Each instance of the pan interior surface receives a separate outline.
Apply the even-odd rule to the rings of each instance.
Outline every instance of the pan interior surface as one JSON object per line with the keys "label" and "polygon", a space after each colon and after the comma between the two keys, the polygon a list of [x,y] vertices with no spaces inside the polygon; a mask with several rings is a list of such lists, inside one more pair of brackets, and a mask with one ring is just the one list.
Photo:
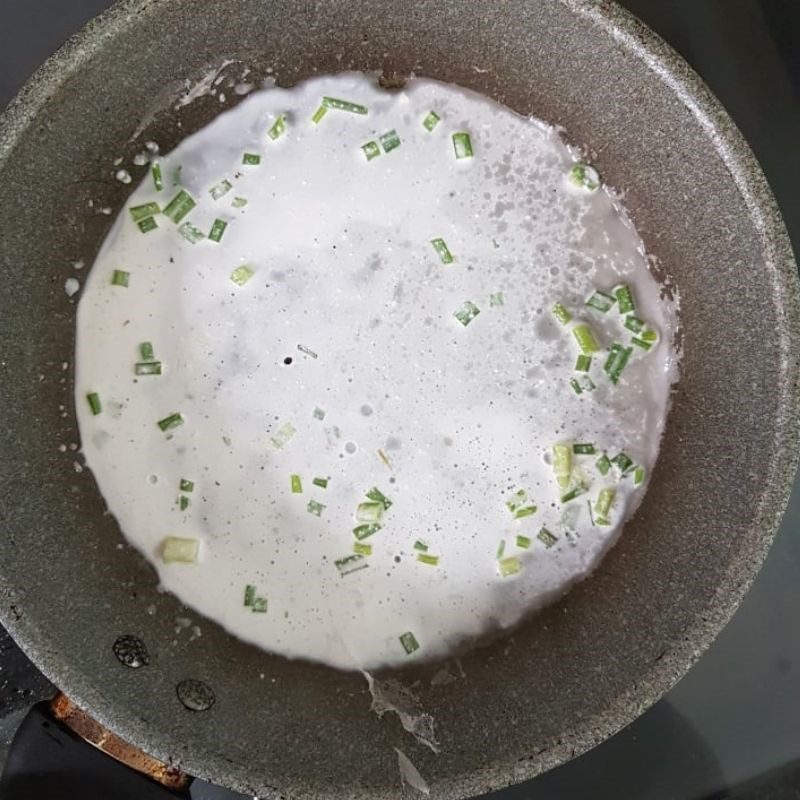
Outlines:
{"label": "pan interior surface", "polygon": [[[397,746],[410,757],[438,798],[461,798],[529,778],[596,744],[645,710],[679,678],[725,624],[759,567],[784,507],[796,453],[798,288],[788,240],[762,175],[731,122],[681,60],[623,12],[604,3],[564,1],[388,4],[347,1],[313,5],[279,0],[221,0],[201,11],[195,3],[131,0],[113,7],[44,67],[0,121],[0,206],[4,221],[0,259],[8,290],[0,324],[3,340],[3,458],[0,462],[0,585],[3,620],[44,672],[107,725],[155,755],[222,784],[270,797],[390,797],[398,792]],[[416,719],[432,718],[438,754],[405,731],[394,714],[378,717],[364,676],[282,659],[237,641],[158,590],[154,570],[127,545],[78,456],[70,370],[73,357],[75,302],[63,290],[76,262],[90,263],[130,189],[114,177],[118,156],[128,165],[149,140],[167,150],[240,99],[235,86],[272,80],[287,87],[314,74],[345,70],[380,71],[390,79],[414,72],[483,92],[515,110],[565,127],[574,143],[585,144],[607,182],[626,191],[625,201],[662,279],[681,288],[683,366],[658,463],[645,502],[595,576],[512,635],[455,662],[379,677],[375,693],[396,692],[395,679],[414,689],[399,704]]]}

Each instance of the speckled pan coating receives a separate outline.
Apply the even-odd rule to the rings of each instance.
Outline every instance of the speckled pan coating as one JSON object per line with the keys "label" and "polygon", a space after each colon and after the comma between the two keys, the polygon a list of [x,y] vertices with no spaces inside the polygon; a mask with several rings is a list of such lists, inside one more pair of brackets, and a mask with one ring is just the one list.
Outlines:
{"label": "speckled pan coating", "polygon": [[[395,747],[403,748],[431,785],[434,798],[460,798],[529,778],[593,746],[641,713],[679,679],[728,620],[761,564],[785,505],[798,451],[798,285],[790,246],[778,211],[758,166],[729,118],[686,64],[652,34],[612,3],[568,0],[387,3],[344,0],[316,3],[293,0],[128,0],[94,22],[42,68],[0,120],[0,266],[3,278],[0,379],[4,420],[0,464],[0,617],[45,673],[112,728],[159,757],[173,759],[192,772],[262,796],[384,798],[400,793]],[[418,669],[420,703],[434,716],[442,753],[435,755],[408,738],[393,716],[376,718],[362,677],[269,656],[237,641],[157,591],[154,571],[125,545],[88,472],[74,470],[75,453],[58,448],[78,441],[70,385],[75,307],[62,290],[75,259],[90,262],[111,222],[98,207],[120,208],[129,189],[112,179],[111,159],[135,154],[146,137],[169,147],[213,117],[223,105],[210,96],[169,112],[170,84],[199,77],[224,58],[238,60],[260,81],[270,68],[282,85],[315,73],[358,68],[422,74],[460,83],[564,126],[574,142],[587,144],[606,179],[623,188],[640,231],[663,272],[681,288],[685,347],[683,370],[654,484],[641,510],[596,576],[508,639],[461,659],[466,678],[432,688],[433,667]],[[146,642],[150,664],[129,670],[116,659],[111,647],[119,635],[135,634]],[[215,698],[210,710],[192,713],[177,698],[176,685],[190,679]],[[202,626],[201,638],[175,633],[175,617],[188,617]],[[137,143],[129,140],[148,109],[160,110]]]}

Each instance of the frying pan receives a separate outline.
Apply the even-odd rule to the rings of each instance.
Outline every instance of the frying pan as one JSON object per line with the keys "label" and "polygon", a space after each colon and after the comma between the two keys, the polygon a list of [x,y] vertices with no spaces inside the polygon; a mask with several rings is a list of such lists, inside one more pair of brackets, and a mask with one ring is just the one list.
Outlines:
{"label": "frying pan", "polygon": [[[787,235],[764,178],[733,123],[688,66],[655,36],[613,3],[585,0],[418,0],[412,3],[274,0],[125,0],[97,19],[42,68],[0,119],[0,272],[5,280],[0,315],[3,424],[0,453],[0,618],[42,671],[104,725],[153,755],[219,783],[268,797],[385,798],[399,793],[396,746],[410,757],[438,798],[462,798],[530,778],[590,748],[644,711],[681,677],[730,617],[763,561],[786,502],[798,450],[798,283]],[[71,380],[76,302],[63,292],[77,259],[90,264],[111,223],[131,189],[113,178],[115,157],[130,161],[148,139],[168,149],[241,98],[231,89],[179,105],[180,88],[196,84],[230,60],[219,73],[224,88],[242,76],[256,85],[269,76],[288,86],[313,74],[352,69],[432,76],[483,92],[515,109],[563,125],[573,143],[585,144],[609,184],[626,189],[626,201],[661,278],[681,292],[683,363],[658,464],[644,503],[596,574],[512,635],[444,666],[452,680],[441,681],[441,664],[377,676],[409,687],[435,725],[438,755],[408,735],[395,715],[377,716],[364,676],[267,654],[235,639],[158,590],[155,572],[123,539],[88,470],[81,470]],[[199,638],[179,631],[183,617],[200,625]]]}

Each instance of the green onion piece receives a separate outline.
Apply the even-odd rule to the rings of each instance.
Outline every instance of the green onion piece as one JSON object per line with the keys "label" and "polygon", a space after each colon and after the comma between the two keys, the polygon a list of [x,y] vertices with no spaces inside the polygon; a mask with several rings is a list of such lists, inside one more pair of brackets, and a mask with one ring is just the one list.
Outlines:
{"label": "green onion piece", "polygon": [[185,511],[189,507],[190,503],[190,499],[184,495],[179,496],[179,506],[181,511]]}
{"label": "green onion piece", "polygon": [[192,210],[196,205],[196,203],[189,193],[181,189],[163,210],[163,214],[177,224],[181,222]]}
{"label": "green onion piece", "polygon": [[473,157],[473,151],[470,134],[464,132],[457,132],[452,135],[455,155],[456,159],[464,159]]}
{"label": "green onion piece", "polygon": [[577,358],[575,367],[575,371],[582,372],[588,372],[590,369],[592,361],[592,357],[583,354],[579,354]]}
{"label": "green onion piece", "polygon": [[162,169],[160,163],[153,163],[151,171],[155,189],[160,192],[164,189]]}
{"label": "green onion piece", "polygon": [[369,565],[366,561],[364,555],[360,554],[354,554],[336,560],[334,563],[338,570],[341,578],[352,573],[368,567]]}
{"label": "green onion piece", "polygon": [[329,484],[329,479],[317,477],[312,480],[313,485],[327,490],[328,482]]}
{"label": "green onion piece", "polygon": [[518,573],[521,571],[522,566],[519,558],[515,556],[512,556],[501,559],[498,563],[499,570],[502,577],[508,577]]}
{"label": "green onion piece", "polygon": [[419,553],[417,556],[417,561],[424,564],[432,566],[437,566],[439,561],[439,556],[431,555],[427,553]]}
{"label": "green onion piece", "polygon": [[155,202],[150,202],[145,204],[132,207],[129,208],[129,211],[135,223],[156,215],[160,214],[161,210],[159,204]]}
{"label": "green onion piece", "polygon": [[325,411],[319,407],[315,407],[313,414],[313,418],[320,420],[324,420],[325,416]]}
{"label": "green onion piece", "polygon": [[307,512],[318,517],[321,517],[322,513],[326,506],[312,499],[307,504]]}
{"label": "green onion piece", "polygon": [[301,344],[297,344],[297,349],[312,358],[317,359],[319,355],[306,346]]}
{"label": "green onion piece", "polygon": [[156,423],[163,433],[183,425],[185,421],[181,413],[176,412],[164,418]]}
{"label": "green onion piece", "polygon": [[368,114],[368,109],[362,105],[341,99],[324,96],[322,99],[322,107],[329,109],[334,109],[362,115]]}
{"label": "green onion piece", "polygon": [[574,378],[570,380],[570,384],[574,392],[579,395],[586,391],[593,391],[596,387],[594,383],[588,375],[584,375],[579,379]]}
{"label": "green onion piece", "polygon": [[573,445],[573,453],[580,455],[594,455],[596,451],[595,445],[591,443],[577,443]]}
{"label": "green onion piece", "polygon": [[617,301],[620,314],[632,314],[635,310],[635,305],[632,293],[630,289],[627,285],[621,285],[614,290]]}
{"label": "green onion piece", "polygon": [[382,518],[385,508],[382,502],[365,502],[358,505],[356,513],[356,518],[359,522],[374,523],[378,523]]}
{"label": "green onion piece", "polygon": [[557,444],[553,446],[553,470],[559,485],[562,489],[568,487],[572,470],[572,449],[569,445],[561,444]]}
{"label": "green onion piece", "polygon": [[394,503],[384,495],[377,487],[373,487],[366,493],[366,497],[372,501],[381,503],[384,510],[388,510]]}
{"label": "green onion piece", "polygon": [[372,545],[360,542],[354,542],[353,547],[354,552],[363,556],[368,556],[372,554]]}
{"label": "green onion piece", "polygon": [[578,485],[566,493],[561,496],[560,501],[564,503],[570,502],[583,494],[587,491],[586,487],[582,485]]}
{"label": "green onion piece", "polygon": [[646,351],[650,350],[653,345],[649,342],[637,337],[631,337],[631,343],[637,346]]}
{"label": "green onion piece", "polygon": [[505,502],[508,508],[512,513],[523,506],[527,499],[527,492],[523,489],[518,489],[510,499]]}
{"label": "green onion piece", "polygon": [[611,463],[617,466],[623,475],[628,473],[635,464],[625,452],[621,452],[611,459]]}
{"label": "green onion piece", "polygon": [[606,526],[610,525],[610,521],[606,518],[597,516],[595,519],[595,524],[598,526]]}
{"label": "green onion piece", "polygon": [[603,454],[595,463],[596,468],[597,468],[601,475],[606,475],[611,468],[612,464],[610,460],[606,454]]}
{"label": "green onion piece", "polygon": [[195,244],[204,239],[205,235],[202,231],[191,223],[187,221],[179,226],[178,231],[182,237],[192,244]]}
{"label": "green onion piece", "polygon": [[211,188],[209,193],[212,197],[212,199],[217,200],[221,198],[230,191],[232,190],[233,184],[228,179],[224,179]]}
{"label": "green onion piece", "polygon": [[272,125],[267,134],[270,139],[274,141],[284,134],[286,130],[286,114],[280,114]]}
{"label": "green onion piece", "polygon": [[593,167],[582,162],[573,165],[568,174],[569,180],[576,186],[590,192],[596,191],[600,185],[600,177],[597,171]]}
{"label": "green onion piece", "polygon": [[564,325],[568,324],[571,321],[572,317],[568,310],[561,303],[557,303],[552,307],[552,312],[558,322]]}
{"label": "green onion piece", "polygon": [[528,537],[523,535],[516,535],[516,546],[521,549],[529,549],[533,541]]}
{"label": "green onion piece", "polygon": [[387,154],[401,145],[401,141],[395,129],[381,135],[379,138],[384,151]]}
{"label": "green onion piece", "polygon": [[531,505],[516,510],[513,515],[515,519],[520,519],[535,514],[537,510],[537,506]]}
{"label": "green onion piece", "polygon": [[248,265],[244,265],[234,269],[230,276],[230,280],[242,288],[253,276],[255,273],[253,269]]}
{"label": "green onion piece", "polygon": [[647,329],[641,333],[641,338],[646,341],[650,342],[654,342],[658,341],[658,334],[655,330]]}
{"label": "green onion piece", "polygon": [[137,222],[138,227],[142,233],[148,233],[158,228],[157,220],[153,217],[148,217]]}
{"label": "green onion piece", "polygon": [[589,326],[585,324],[578,324],[573,329],[573,333],[584,355],[590,355],[600,350],[600,346],[593,332]]}
{"label": "green onion piece", "polygon": [[210,231],[208,235],[208,239],[213,242],[218,243],[220,242],[228,226],[227,222],[221,219],[217,218],[213,223]]}
{"label": "green onion piece", "polygon": [[465,301],[459,309],[454,312],[453,316],[465,327],[469,325],[480,313],[480,309],[470,301]]}
{"label": "green onion piece", "polygon": [[612,307],[616,301],[614,297],[598,290],[594,292],[590,298],[586,302],[586,306],[596,310],[602,313],[607,313]]}
{"label": "green onion piece", "polygon": [[179,485],[179,491],[191,493],[193,491],[195,483],[192,481],[181,477]]}
{"label": "green onion piece", "polygon": [[129,287],[130,273],[126,271],[115,269],[112,274],[111,283],[113,285],[126,288]]}
{"label": "green onion piece", "polygon": [[251,607],[256,599],[256,594],[257,590],[255,585],[246,585],[244,595],[244,607]]}
{"label": "green onion piece", "polygon": [[607,518],[616,495],[614,488],[603,488],[599,493],[595,506],[595,511],[598,516],[602,518]]}
{"label": "green onion piece", "polygon": [[296,474],[292,474],[290,477],[291,492],[297,494],[302,493],[302,481],[300,476]]}
{"label": "green onion piece", "polygon": [[420,646],[416,638],[413,633],[409,631],[402,634],[399,638],[401,644],[407,655],[409,655],[418,650]]}
{"label": "green onion piece", "polygon": [[328,109],[323,105],[318,108],[314,114],[311,119],[314,124],[318,124],[327,113]]}
{"label": "green onion piece", "polygon": [[552,548],[558,541],[557,537],[552,534],[549,530],[544,527],[543,526],[537,535],[537,537],[545,546],[548,549]]}
{"label": "green onion piece", "polygon": [[251,609],[252,613],[266,613],[268,609],[268,602],[267,598],[261,597],[256,597],[253,601]]}
{"label": "green onion piece", "polygon": [[274,436],[270,437],[270,443],[274,449],[281,449],[293,438],[296,433],[296,430],[292,424],[287,422],[278,429]]}
{"label": "green onion piece", "polygon": [[645,326],[645,322],[633,315],[628,315],[625,319],[624,326],[629,330],[637,334],[641,332]]}
{"label": "green onion piece", "polygon": [[430,111],[426,116],[422,122],[423,126],[428,132],[432,132],[439,122],[440,122],[441,118],[436,112]]}
{"label": "green onion piece", "polygon": [[440,238],[432,239],[431,243],[440,260],[443,264],[449,264],[453,263],[454,259],[444,239]]}
{"label": "green onion piece", "polygon": [[140,352],[142,360],[148,362],[154,360],[154,349],[152,343],[148,342],[144,342],[140,344]]}
{"label": "green onion piece", "polygon": [[237,209],[246,207],[248,204],[248,200],[243,197],[235,197],[232,202],[232,206]]}
{"label": "green onion piece", "polygon": [[151,362],[137,362],[135,365],[135,375],[140,376],[145,376],[162,375],[162,362],[158,361],[153,361]]}
{"label": "green onion piece", "polygon": [[640,486],[644,481],[646,473],[645,468],[641,466],[637,466],[634,471],[633,480],[634,486]]}
{"label": "green onion piece", "polygon": [[604,370],[607,374],[612,383],[617,384],[622,373],[633,351],[630,347],[627,348],[618,343],[614,343],[609,351],[609,355],[604,366]]}
{"label": "green onion piece", "polygon": [[176,562],[185,563],[196,563],[199,549],[199,543],[197,539],[189,538],[167,537],[163,540],[161,550],[162,558],[165,563],[172,563]]}
{"label": "green onion piece", "polygon": [[370,161],[381,155],[380,147],[376,141],[372,140],[361,146],[361,149],[364,154],[367,161]]}
{"label": "green onion piece", "polygon": [[489,303],[490,307],[504,306],[504,297],[502,292],[498,292],[490,294]]}
{"label": "green onion piece", "polygon": [[102,406],[100,398],[97,392],[87,393],[86,398],[88,403],[93,416],[99,415],[102,411]]}
{"label": "green onion piece", "polygon": [[353,534],[357,540],[362,540],[378,532],[383,527],[378,523],[368,523],[359,525],[353,529]]}
{"label": "green onion piece", "polygon": [[242,163],[243,165],[252,166],[256,166],[261,164],[261,157],[259,154],[249,153],[243,153]]}
{"label": "green onion piece", "polygon": [[505,552],[505,541],[504,539],[499,542],[496,552],[496,560],[500,561],[503,557]]}
{"label": "green onion piece", "polygon": [[429,548],[427,544],[420,540],[416,540],[413,546],[415,550],[423,552],[427,552]]}

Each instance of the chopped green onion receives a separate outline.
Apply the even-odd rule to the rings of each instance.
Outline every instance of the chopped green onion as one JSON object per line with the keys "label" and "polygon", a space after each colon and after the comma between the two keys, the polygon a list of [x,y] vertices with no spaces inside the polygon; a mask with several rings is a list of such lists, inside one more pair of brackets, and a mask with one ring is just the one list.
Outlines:
{"label": "chopped green onion", "polygon": [[325,411],[319,407],[315,407],[313,414],[313,418],[320,420],[324,420],[325,416]]}
{"label": "chopped green onion", "polygon": [[600,346],[593,332],[589,326],[585,324],[578,324],[573,329],[573,333],[584,355],[590,355],[600,350]]}
{"label": "chopped green onion", "polygon": [[616,301],[614,297],[598,290],[594,292],[590,298],[586,302],[586,306],[594,309],[602,313],[607,313],[612,307]]}
{"label": "chopped green onion", "polygon": [[584,354],[580,354],[577,358],[575,367],[575,371],[582,372],[588,372],[590,369],[592,361],[592,357]]}
{"label": "chopped green onion", "polygon": [[631,337],[631,343],[637,346],[646,351],[650,350],[653,345],[649,342],[637,337]]}
{"label": "chopped green onion", "polygon": [[595,506],[595,511],[598,516],[602,518],[607,518],[616,495],[614,488],[603,488],[599,493]]}
{"label": "chopped green onion", "polygon": [[506,544],[504,539],[499,542],[496,552],[496,560],[500,561],[503,557],[505,552],[505,548]]}
{"label": "chopped green onion", "polygon": [[354,554],[336,560],[334,563],[338,570],[341,578],[352,573],[368,567],[369,565],[366,561],[364,555],[360,554]]}
{"label": "chopped green onion", "polygon": [[473,157],[473,150],[470,135],[465,132],[457,132],[452,135],[455,155],[456,159],[464,159]]}
{"label": "chopped green onion", "polygon": [[502,292],[498,292],[490,294],[489,303],[490,307],[503,306],[504,304],[504,297]]}
{"label": "chopped green onion", "polygon": [[357,526],[353,529],[353,533],[356,539],[361,540],[365,539],[379,531],[383,527],[378,523],[366,523]]}
{"label": "chopped green onion", "polygon": [[512,556],[501,559],[498,563],[499,570],[502,577],[508,577],[518,573],[521,571],[521,563],[519,558],[515,556]]}
{"label": "chopped green onion", "polygon": [[646,473],[645,468],[641,466],[637,466],[634,471],[633,480],[634,486],[640,486],[644,481]]}
{"label": "chopped green onion", "polygon": [[426,116],[423,121],[423,127],[431,133],[440,121],[442,119],[435,111],[430,111]]}
{"label": "chopped green onion", "polygon": [[373,487],[366,493],[366,497],[372,501],[381,503],[385,511],[388,510],[394,503],[384,495],[377,487]]}
{"label": "chopped green onion", "polygon": [[312,484],[323,489],[327,489],[328,483],[329,483],[329,479],[319,477],[316,477],[312,480]]}
{"label": "chopped green onion", "polygon": [[195,244],[204,239],[205,235],[202,231],[191,223],[187,221],[179,226],[178,231],[182,237],[192,244]]}
{"label": "chopped green onion", "polygon": [[459,309],[454,312],[453,316],[465,327],[469,325],[480,313],[480,309],[470,301],[465,301]]}
{"label": "chopped green onion", "polygon": [[569,445],[559,444],[553,445],[553,470],[559,485],[562,489],[568,487],[572,470],[572,449]]}
{"label": "chopped green onion", "polygon": [[189,538],[167,537],[163,540],[161,550],[162,558],[165,563],[172,563],[176,562],[187,563],[196,563],[199,549],[199,543],[197,539]]}
{"label": "chopped green onion", "polygon": [[249,153],[244,153],[242,160],[242,165],[252,166],[256,166],[261,164],[261,157],[259,154]]}
{"label": "chopped green onion", "polygon": [[255,585],[246,585],[244,595],[244,607],[251,607],[256,599],[256,594],[257,590]]}
{"label": "chopped green onion", "polygon": [[300,476],[296,474],[292,474],[290,477],[291,492],[297,494],[302,493],[302,481]]}
{"label": "chopped green onion", "polygon": [[537,537],[545,546],[548,549],[552,548],[558,541],[557,537],[552,534],[549,530],[544,527],[543,526],[537,535]]}
{"label": "chopped green onion", "polygon": [[148,362],[154,360],[154,349],[152,343],[148,342],[144,342],[140,344],[140,352],[142,360]]}
{"label": "chopped green onion", "polygon": [[577,443],[573,445],[573,453],[580,455],[594,455],[596,451],[595,445],[591,443]]}
{"label": "chopped green onion", "polygon": [[286,132],[286,114],[280,114],[272,125],[267,134],[270,139],[274,141]]}
{"label": "chopped green onion", "polygon": [[506,501],[506,505],[513,515],[515,519],[520,519],[535,514],[537,510],[537,506],[533,504],[525,505],[527,501],[527,492],[520,488],[510,499]]}
{"label": "chopped green onion", "polygon": [[519,509],[515,511],[513,515],[515,519],[520,519],[535,514],[537,510],[537,506],[531,505]]}
{"label": "chopped green onion", "polygon": [[653,330],[647,329],[641,333],[641,338],[646,341],[650,342],[654,342],[658,341],[658,333]]}
{"label": "chopped green onion", "polygon": [[156,423],[163,433],[183,425],[185,423],[181,413],[176,412],[164,418]]}
{"label": "chopped green onion", "polygon": [[570,384],[576,394],[579,395],[586,391],[593,391],[596,387],[594,383],[588,375],[584,375],[579,379],[574,378],[570,380]]}
{"label": "chopped green onion", "polygon": [[611,468],[612,464],[610,460],[606,454],[603,454],[595,463],[596,468],[597,468],[601,475],[606,475]]}
{"label": "chopped green onion", "polygon": [[423,552],[427,552],[429,548],[427,544],[421,540],[417,540],[413,545],[414,549]]}
{"label": "chopped green onion", "polygon": [[230,276],[230,280],[242,288],[253,276],[255,273],[252,267],[248,265],[244,265],[234,269]]}
{"label": "chopped green onion", "polygon": [[160,163],[153,163],[151,172],[154,184],[156,191],[162,191],[164,187],[162,169]]}
{"label": "chopped green onion", "polygon": [[382,519],[385,509],[383,502],[365,502],[358,505],[356,513],[356,518],[359,522],[374,523],[378,523]]}
{"label": "chopped green onion", "polygon": [[627,364],[630,357],[633,351],[630,347],[626,348],[618,343],[614,343],[609,351],[609,355],[604,366],[604,370],[607,374],[612,383],[617,384],[621,374]]}
{"label": "chopped green onion", "polygon": [[130,273],[126,271],[115,269],[112,274],[111,283],[113,285],[126,288],[129,287]]}
{"label": "chopped green onion", "polygon": [[318,124],[327,113],[328,109],[323,105],[318,108],[314,114],[311,119],[314,124]]}
{"label": "chopped green onion", "polygon": [[230,191],[233,189],[233,184],[228,179],[224,179],[210,189],[210,192],[212,199],[217,200],[221,198]]}
{"label": "chopped green onion", "polygon": [[322,99],[322,107],[329,109],[334,109],[362,115],[368,114],[368,109],[362,105],[341,99],[324,96]]}
{"label": "chopped green onion", "polygon": [[237,209],[246,207],[248,204],[248,200],[243,197],[235,197],[232,202],[232,206]]}
{"label": "chopped green onion", "polygon": [[353,547],[354,552],[363,556],[368,556],[372,554],[372,545],[360,542],[354,542]]}
{"label": "chopped green onion", "polygon": [[401,644],[408,656],[418,650],[420,646],[414,634],[410,631],[402,634],[399,638]]}
{"label": "chopped green onion", "polygon": [[148,217],[137,222],[138,227],[142,233],[148,233],[158,228],[157,220],[153,217]]}
{"label": "chopped green onion", "polygon": [[384,151],[387,154],[401,145],[401,141],[395,129],[381,135],[379,138]]}
{"label": "chopped green onion", "polygon": [[566,493],[561,496],[560,500],[563,504],[571,501],[575,499],[585,493],[588,489],[583,485],[578,485]]}
{"label": "chopped green onion", "polygon": [[516,535],[516,546],[521,549],[529,549],[533,541],[528,537],[523,535]]}
{"label": "chopped green onion", "polygon": [[163,210],[163,215],[167,217],[177,224],[181,222],[191,211],[196,205],[196,203],[189,193],[181,189]]}
{"label": "chopped green onion", "polygon": [[552,309],[552,312],[558,322],[564,325],[568,324],[571,321],[572,317],[566,307],[560,303],[555,303]]}
{"label": "chopped green onion", "polygon": [[318,354],[306,346],[301,344],[297,344],[297,349],[307,355],[314,359],[318,359]]}
{"label": "chopped green onion", "polygon": [[628,315],[625,319],[624,325],[626,328],[634,333],[638,334],[645,328],[645,322],[633,315]]}
{"label": "chopped green onion", "polygon": [[270,443],[274,449],[281,449],[293,438],[296,433],[296,430],[292,424],[287,422],[278,429],[274,436],[270,437]]}
{"label": "chopped green onion", "polygon": [[87,393],[86,398],[88,403],[93,416],[99,415],[102,411],[102,406],[100,398],[97,392]]}
{"label": "chopped green onion", "polygon": [[189,507],[190,503],[190,499],[184,495],[179,496],[179,507],[181,511],[185,511]]}
{"label": "chopped green onion", "polygon": [[322,513],[326,506],[312,499],[307,504],[307,512],[318,517],[321,517]]}
{"label": "chopped green onion", "polygon": [[268,609],[268,600],[263,597],[256,597],[252,604],[251,611],[254,613],[266,613]]}
{"label": "chopped green onion", "polygon": [[145,376],[162,375],[162,362],[158,361],[153,361],[151,362],[137,362],[135,365],[135,375],[140,376]]}
{"label": "chopped green onion", "polygon": [[191,493],[193,490],[195,485],[193,481],[183,478],[181,478],[179,484],[179,491]]}
{"label": "chopped green onion", "polygon": [[453,263],[454,259],[444,239],[440,238],[432,239],[431,243],[440,260],[443,264],[449,264]]}
{"label": "chopped green onion", "polygon": [[419,553],[417,556],[417,561],[424,564],[432,566],[437,566],[439,561],[439,556],[431,555],[427,553]]}
{"label": "chopped green onion", "polygon": [[156,215],[160,214],[161,210],[159,204],[155,202],[151,202],[144,204],[131,207],[130,206],[129,211],[135,223]]}
{"label": "chopped green onion", "polygon": [[589,192],[594,192],[600,187],[600,177],[598,173],[592,166],[580,162],[573,165],[568,174],[569,180],[575,185]]}
{"label": "chopped green onion", "polygon": [[628,473],[635,464],[625,452],[621,452],[611,459],[611,463],[617,466],[623,475]]}
{"label": "chopped green onion", "polygon": [[616,288],[614,291],[618,304],[620,314],[632,314],[635,310],[635,305],[632,293],[630,289],[627,285],[623,285]]}
{"label": "chopped green onion", "polygon": [[380,147],[376,141],[372,140],[361,146],[361,149],[364,154],[367,161],[370,161],[381,155]]}
{"label": "chopped green onion", "polygon": [[214,220],[208,236],[209,240],[216,243],[220,242],[228,226],[227,222],[218,218]]}

